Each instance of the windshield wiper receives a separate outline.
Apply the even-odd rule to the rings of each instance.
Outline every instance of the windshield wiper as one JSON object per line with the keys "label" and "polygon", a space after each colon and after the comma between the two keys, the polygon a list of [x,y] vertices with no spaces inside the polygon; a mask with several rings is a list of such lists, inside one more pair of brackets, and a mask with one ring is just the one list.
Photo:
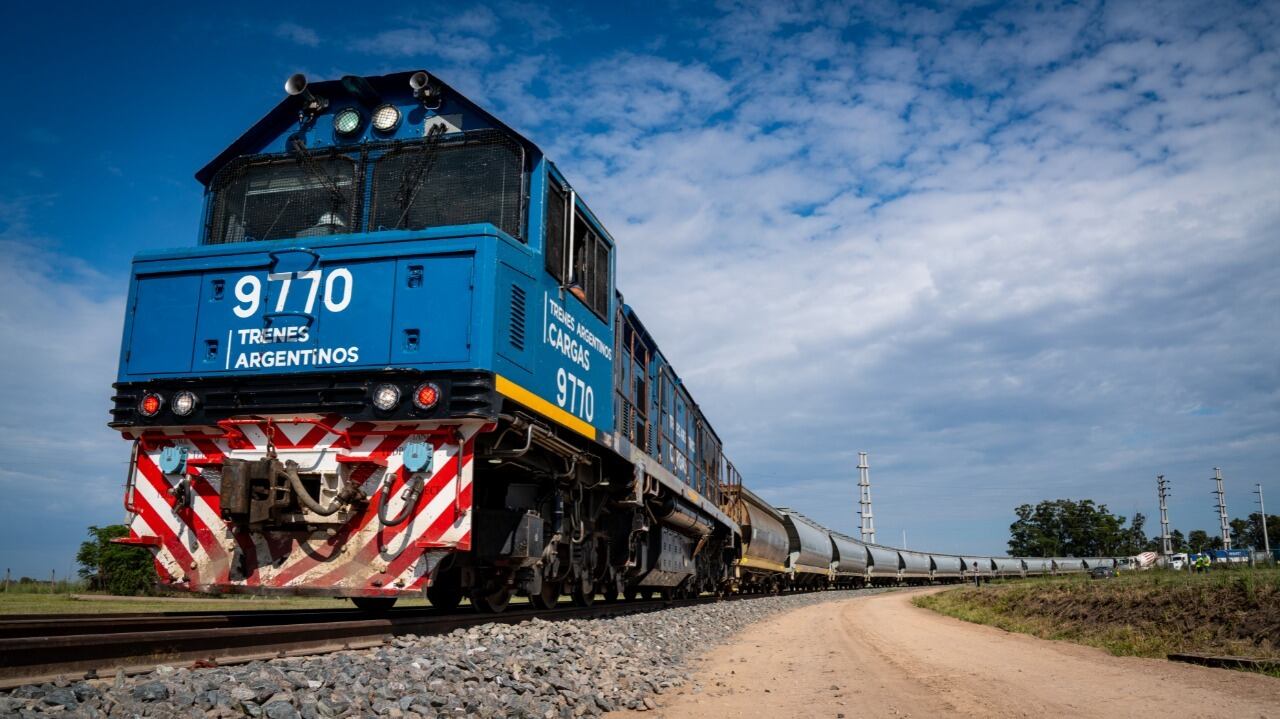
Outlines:
{"label": "windshield wiper", "polygon": [[434,164],[437,155],[435,151],[446,127],[443,122],[434,125],[428,130],[423,147],[416,160],[403,175],[395,198],[402,210],[401,214],[392,229],[400,229],[405,221],[416,197]]}
{"label": "windshield wiper", "polygon": [[336,181],[325,171],[309,152],[300,138],[296,137],[291,139],[290,149],[297,157],[300,165],[331,194],[336,206],[347,204],[347,198],[339,188]]}

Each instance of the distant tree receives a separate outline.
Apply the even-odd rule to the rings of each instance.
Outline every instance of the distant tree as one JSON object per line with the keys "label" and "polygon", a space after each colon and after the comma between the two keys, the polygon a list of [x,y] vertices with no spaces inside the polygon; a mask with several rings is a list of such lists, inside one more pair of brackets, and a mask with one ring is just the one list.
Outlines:
{"label": "distant tree", "polygon": [[1204,551],[1222,548],[1221,536],[1210,536],[1206,531],[1197,529],[1190,532],[1187,543],[1190,552],[1195,553],[1199,553]]}
{"label": "distant tree", "polygon": [[87,579],[91,588],[103,590],[119,595],[130,595],[147,593],[155,587],[157,579],[151,554],[144,549],[113,543],[112,539],[128,536],[130,530],[124,525],[110,525],[105,527],[91,526],[87,529],[91,539],[81,544],[76,559],[80,566],[79,575]]}
{"label": "distant tree", "polygon": [[1187,549],[1187,543],[1183,533],[1179,530],[1175,529],[1170,531],[1171,547],[1173,552],[1185,552]]}
{"label": "distant tree", "polygon": [[[1137,511],[1131,521],[1129,528],[1120,531],[1121,540],[1117,551],[1103,553],[1107,555],[1133,556],[1147,550],[1148,543],[1144,528],[1146,519],[1145,515]],[[1122,523],[1123,518],[1119,518]]]}
{"label": "distant tree", "polygon": [[1098,505],[1087,499],[1078,501],[1059,499],[1042,501],[1033,507],[1027,503],[1014,509],[1017,519],[1010,527],[1009,554],[1016,556],[1111,556],[1137,553],[1145,548],[1147,541],[1144,529],[1145,517],[1138,513],[1129,527],[1125,527],[1126,517],[1111,514],[1105,505]]}
{"label": "distant tree", "polygon": [[[1249,515],[1247,519],[1233,519],[1230,523],[1234,547],[1241,548],[1251,547],[1260,550],[1264,548],[1262,532],[1262,515],[1258,511]],[[1280,515],[1274,515],[1268,514],[1266,523],[1267,533],[1270,539],[1270,545],[1273,549],[1280,548]]]}
{"label": "distant tree", "polygon": [[1252,546],[1252,542],[1254,530],[1249,521],[1245,519],[1235,518],[1229,521],[1229,528],[1233,547],[1238,548]]}

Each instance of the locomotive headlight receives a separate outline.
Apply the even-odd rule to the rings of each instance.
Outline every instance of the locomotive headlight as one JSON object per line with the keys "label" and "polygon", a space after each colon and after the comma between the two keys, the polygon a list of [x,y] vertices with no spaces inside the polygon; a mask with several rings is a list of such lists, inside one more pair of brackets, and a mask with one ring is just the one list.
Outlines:
{"label": "locomotive headlight", "polygon": [[420,409],[427,410],[435,406],[439,399],[440,395],[440,389],[435,383],[427,382],[418,386],[415,392],[413,400],[415,405]]}
{"label": "locomotive headlight", "polygon": [[378,107],[373,111],[372,118],[372,124],[375,130],[386,133],[395,130],[401,122],[401,112],[393,105],[385,104]]}
{"label": "locomotive headlight", "polygon": [[395,408],[400,401],[401,394],[399,388],[391,384],[380,384],[374,390],[372,397],[372,401],[375,407],[383,411],[388,411]]}
{"label": "locomotive headlight", "polygon": [[336,133],[343,136],[348,136],[353,134],[358,131],[363,123],[363,118],[360,112],[356,108],[348,107],[339,111],[334,115],[333,124]]}
{"label": "locomotive headlight", "polygon": [[163,406],[163,398],[159,393],[149,392],[144,395],[138,405],[139,412],[146,417],[153,417],[157,415]]}
{"label": "locomotive headlight", "polygon": [[171,405],[172,410],[176,415],[184,417],[191,415],[195,410],[197,403],[197,399],[193,392],[183,390],[176,393],[173,397]]}

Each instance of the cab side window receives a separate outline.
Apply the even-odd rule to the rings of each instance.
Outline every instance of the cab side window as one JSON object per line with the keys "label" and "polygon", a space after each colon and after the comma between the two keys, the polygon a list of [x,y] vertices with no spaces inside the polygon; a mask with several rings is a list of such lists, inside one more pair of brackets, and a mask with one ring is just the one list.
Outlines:
{"label": "cab side window", "polygon": [[568,194],[553,179],[549,184],[546,201],[545,231],[546,235],[545,252],[546,270],[562,285],[566,284],[566,257],[568,238],[566,217],[568,205]]}
{"label": "cab side window", "polygon": [[569,220],[569,194],[553,180],[549,184],[546,205],[546,240],[545,247],[546,269],[560,284],[574,294],[597,316],[606,321],[609,304],[610,285],[609,278],[610,249],[605,241],[580,211],[573,210],[571,227]]}

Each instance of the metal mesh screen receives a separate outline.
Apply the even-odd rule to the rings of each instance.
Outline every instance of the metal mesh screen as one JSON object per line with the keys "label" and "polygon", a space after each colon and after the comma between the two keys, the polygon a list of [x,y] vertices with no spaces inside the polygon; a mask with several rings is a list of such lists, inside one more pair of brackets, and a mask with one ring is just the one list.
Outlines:
{"label": "metal mesh screen", "polygon": [[277,159],[248,159],[233,163],[220,172],[210,185],[214,196],[206,233],[206,244],[216,244],[336,234],[358,231],[361,218],[357,188],[357,162],[352,158],[332,153],[321,155],[304,152]]}
{"label": "metal mesh screen", "polygon": [[393,149],[375,162],[370,217],[370,229],[420,229],[429,227],[489,222],[515,238],[522,239],[522,212],[524,193],[524,159],[522,147],[504,134],[493,130],[467,133],[460,139],[448,139]]}

